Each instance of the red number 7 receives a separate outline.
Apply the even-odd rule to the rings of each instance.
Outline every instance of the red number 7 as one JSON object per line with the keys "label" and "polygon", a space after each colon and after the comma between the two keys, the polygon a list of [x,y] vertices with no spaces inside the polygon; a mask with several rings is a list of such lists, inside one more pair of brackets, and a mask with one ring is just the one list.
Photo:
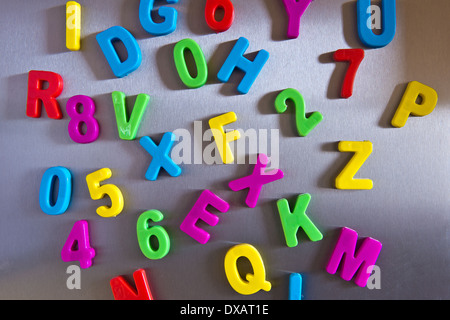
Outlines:
{"label": "red number 7", "polygon": [[356,74],[357,71],[361,63],[364,58],[365,54],[363,49],[339,49],[334,54],[333,59],[338,62],[349,61],[349,66],[347,72],[345,76],[344,81],[341,92],[341,98],[348,98],[352,96],[353,92],[353,86]]}

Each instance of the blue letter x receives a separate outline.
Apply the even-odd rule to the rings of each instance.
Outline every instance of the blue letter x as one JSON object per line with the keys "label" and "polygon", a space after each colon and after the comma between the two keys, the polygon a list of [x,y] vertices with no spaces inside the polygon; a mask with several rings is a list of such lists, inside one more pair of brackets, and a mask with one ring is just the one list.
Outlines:
{"label": "blue letter x", "polygon": [[152,156],[152,160],[144,177],[148,180],[155,181],[159,173],[161,167],[163,167],[171,176],[176,177],[180,175],[182,171],[180,167],[174,163],[169,154],[175,140],[175,135],[170,132],[166,132],[163,136],[158,147],[150,137],[145,136],[140,139],[140,143],[143,148]]}

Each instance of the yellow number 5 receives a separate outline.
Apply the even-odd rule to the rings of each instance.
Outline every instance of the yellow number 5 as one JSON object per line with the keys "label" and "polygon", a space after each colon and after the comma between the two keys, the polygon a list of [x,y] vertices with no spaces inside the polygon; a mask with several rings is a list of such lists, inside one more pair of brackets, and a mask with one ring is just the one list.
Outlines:
{"label": "yellow number 5", "polygon": [[111,202],[111,206],[102,206],[98,207],[96,211],[98,215],[105,218],[114,217],[121,213],[123,209],[124,203],[123,196],[121,190],[116,186],[112,184],[107,184],[100,186],[100,182],[109,179],[112,175],[112,171],[108,168],[104,168],[87,175],[86,178],[87,185],[92,199],[97,200],[102,199],[106,195],[110,196]]}

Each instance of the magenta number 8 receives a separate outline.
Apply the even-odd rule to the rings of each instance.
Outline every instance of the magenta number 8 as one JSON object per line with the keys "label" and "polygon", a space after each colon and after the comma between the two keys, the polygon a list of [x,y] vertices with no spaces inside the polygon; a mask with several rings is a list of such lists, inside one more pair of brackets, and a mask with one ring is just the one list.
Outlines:
{"label": "magenta number 8", "polygon": [[[88,96],[82,95],[78,95],[70,98],[67,102],[66,108],[67,112],[71,119],[69,123],[68,128],[69,135],[73,141],[79,143],[83,144],[90,143],[94,141],[98,138],[99,132],[99,125],[97,121],[93,116],[95,112],[95,104],[93,100]],[[83,122],[85,124],[86,128],[85,132],[82,132],[82,126]],[[82,112],[79,112],[78,107],[83,106]]]}

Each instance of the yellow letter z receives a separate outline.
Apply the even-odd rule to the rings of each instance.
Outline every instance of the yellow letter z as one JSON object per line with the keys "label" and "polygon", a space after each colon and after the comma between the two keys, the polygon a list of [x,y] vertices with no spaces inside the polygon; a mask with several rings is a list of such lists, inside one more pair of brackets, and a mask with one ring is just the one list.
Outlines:
{"label": "yellow letter z", "polygon": [[368,179],[354,179],[355,175],[370,155],[373,149],[371,141],[340,141],[338,146],[339,152],[355,152],[355,154],[346,166],[342,171],[336,178],[336,188],[341,189],[360,189],[369,190],[373,188],[373,184],[372,180]]}

